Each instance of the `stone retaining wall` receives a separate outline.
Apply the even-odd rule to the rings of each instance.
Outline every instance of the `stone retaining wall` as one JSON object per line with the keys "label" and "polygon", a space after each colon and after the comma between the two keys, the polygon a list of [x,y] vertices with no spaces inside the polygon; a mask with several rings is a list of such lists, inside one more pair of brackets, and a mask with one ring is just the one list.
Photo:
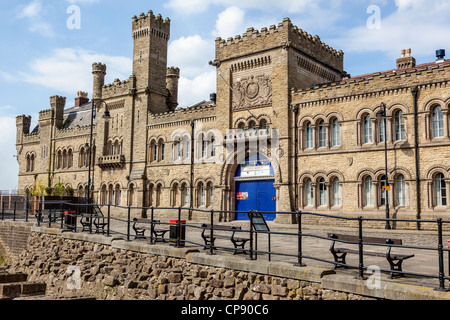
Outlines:
{"label": "stone retaining wall", "polygon": [[[186,300],[210,300],[223,299],[246,300],[308,300],[331,299],[345,300],[350,299],[363,299],[359,296],[322,289],[320,283],[229,269],[191,263],[186,259],[156,255],[129,250],[113,248],[109,245],[77,240],[65,239],[57,235],[39,233],[33,232],[29,240],[28,248],[10,268],[15,271],[28,272],[30,281],[45,281],[47,285],[47,294],[59,295],[94,294],[97,299],[117,299]],[[70,266],[79,267],[80,289],[72,289],[75,285],[74,277],[68,271]]]}
{"label": "stone retaining wall", "polygon": [[344,300],[369,299],[408,300],[450,299],[450,293],[437,291],[431,288],[382,281],[378,288],[369,288],[366,280],[357,280],[354,276],[337,274],[332,270],[313,267],[297,267],[287,263],[262,261],[250,261],[241,256],[221,255],[209,255],[196,249],[184,248],[175,248],[168,245],[153,245],[140,241],[128,242],[120,238],[83,233],[74,233],[61,230],[23,224],[29,231],[26,248],[9,268],[11,272],[27,272],[30,281],[45,281],[48,295],[63,296],[91,295],[100,300],[133,300],[137,299],[168,300],[186,299],[197,300]]}

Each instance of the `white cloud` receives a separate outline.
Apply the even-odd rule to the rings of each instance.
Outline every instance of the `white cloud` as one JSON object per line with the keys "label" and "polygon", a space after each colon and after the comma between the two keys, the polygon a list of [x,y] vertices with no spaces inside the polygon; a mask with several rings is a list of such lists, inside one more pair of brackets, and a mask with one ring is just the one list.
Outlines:
{"label": "white cloud", "polygon": [[450,31],[450,21],[447,19],[450,14],[450,1],[400,0],[396,0],[397,10],[387,16],[382,9],[381,29],[370,30],[366,25],[357,27],[349,30],[344,34],[338,38],[334,39],[334,43],[346,52],[362,53],[367,52],[381,52],[392,58],[399,57],[401,49],[412,48],[413,54],[434,57],[434,50],[450,46],[448,35]]}
{"label": "white cloud", "polygon": [[16,18],[23,19],[27,19],[29,23],[29,30],[34,33],[38,33],[43,36],[51,38],[55,36],[56,34],[53,29],[52,25],[46,20],[42,17],[43,9],[42,4],[40,0],[33,0],[29,5],[19,7],[20,11]]}
{"label": "white cloud", "polygon": [[0,190],[11,190],[17,188],[18,180],[18,166],[17,159],[12,156],[16,155],[15,142],[16,129],[15,122],[15,117],[9,116],[2,116],[0,119],[0,135],[3,137],[0,140],[0,150],[3,150],[0,154],[0,163],[2,164],[0,167],[0,175],[2,178],[0,181]]}
{"label": "white cloud", "polygon": [[92,63],[97,62],[101,62],[107,64],[107,71],[106,82],[111,82],[116,78],[126,80],[131,73],[132,63],[132,59],[118,56],[109,56],[102,54],[90,52],[79,48],[63,48],[53,50],[50,56],[37,59],[31,62],[30,66],[31,72],[20,72],[19,75],[24,81],[40,85],[62,92],[69,94],[76,94],[77,91],[82,91],[91,92],[92,88]]}
{"label": "white cloud", "polygon": [[25,6],[22,6],[20,11],[18,15],[16,16],[19,18],[35,18],[40,17],[40,15],[42,11],[42,5],[40,1],[38,0],[34,0],[29,4]]}
{"label": "white cloud", "polygon": [[187,77],[193,77],[207,71],[212,67],[208,65],[208,61],[214,60],[214,41],[204,39],[198,35],[194,35],[192,36],[184,37],[174,40],[169,44],[168,53],[168,62],[169,66],[179,67],[181,71],[181,75]]}
{"label": "white cloud", "polygon": [[238,34],[242,33],[244,29],[245,16],[245,12],[241,9],[237,7],[233,6],[228,8],[224,11],[219,14],[216,22],[215,29],[213,32],[214,36],[223,38],[225,39],[229,37],[233,37]]}
{"label": "white cloud", "polygon": [[181,77],[179,81],[179,106],[183,108],[204,100],[209,100],[209,94],[215,92],[216,88],[216,74],[215,70],[203,73],[196,77],[191,79],[185,77]]}
{"label": "white cloud", "polygon": [[97,3],[101,0],[66,0],[68,3],[73,4],[90,4]]}
{"label": "white cloud", "polygon": [[240,0],[193,0],[189,1],[181,0],[170,0],[164,4],[164,6],[179,13],[184,14],[202,13],[208,11],[211,6],[215,6],[230,7],[235,6],[244,9],[256,9],[261,11],[270,12],[276,10],[280,10],[292,13],[308,12],[310,7],[316,7],[319,3],[323,3],[326,6],[334,6],[338,3],[341,3],[341,0],[334,0],[330,1],[320,0],[313,1],[307,0],[280,0],[276,1],[270,0],[248,0],[244,1]]}

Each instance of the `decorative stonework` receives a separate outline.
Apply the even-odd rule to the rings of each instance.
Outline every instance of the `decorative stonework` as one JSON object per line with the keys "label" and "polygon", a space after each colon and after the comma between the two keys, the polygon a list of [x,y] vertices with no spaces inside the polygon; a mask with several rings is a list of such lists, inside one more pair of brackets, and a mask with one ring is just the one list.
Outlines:
{"label": "decorative stonework", "polygon": [[261,75],[242,78],[234,83],[233,88],[233,98],[232,105],[233,111],[270,106],[272,103],[272,81],[270,77],[262,73]]}

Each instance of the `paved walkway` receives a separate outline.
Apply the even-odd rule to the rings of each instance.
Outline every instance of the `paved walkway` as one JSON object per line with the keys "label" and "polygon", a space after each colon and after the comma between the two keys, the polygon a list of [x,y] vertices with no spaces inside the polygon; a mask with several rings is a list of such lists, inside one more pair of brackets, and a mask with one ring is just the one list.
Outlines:
{"label": "paved walkway", "polygon": [[[403,246],[419,246],[427,249],[399,248],[393,248],[392,253],[403,253],[412,254],[416,256],[403,262],[403,271],[413,273],[425,274],[438,277],[439,271],[439,262],[437,250],[429,250],[438,248],[438,240],[437,231],[392,230],[364,229],[364,236],[370,236],[403,239]],[[302,244],[303,254],[302,264],[326,268],[332,268],[333,257],[329,250],[331,244],[330,240],[318,238],[314,236],[327,237],[327,233],[341,233],[358,235],[358,229],[341,227],[304,225],[302,228],[303,238]],[[271,261],[280,261],[295,264],[298,260],[297,256],[298,248],[297,225],[284,225],[268,222],[271,232],[290,233],[289,235],[283,234],[270,234],[271,251],[275,253],[271,255]],[[387,273],[382,273],[382,280],[391,281],[414,285],[420,285],[432,288],[439,288],[439,282],[437,278],[409,275],[403,278],[389,279]],[[188,221],[188,226],[186,232],[186,247],[202,249],[203,240],[201,236],[201,229],[197,228],[202,223],[197,221]],[[364,256],[364,266],[377,266],[383,269],[390,269],[389,264],[385,258],[378,257]],[[125,233],[119,236],[126,238],[127,227],[126,222],[113,220],[111,230]],[[257,244],[258,251],[268,251],[268,234],[259,234]],[[243,221],[236,221],[228,223],[219,223],[231,226],[239,226],[244,230],[249,230],[251,223]],[[444,258],[445,276],[449,275],[450,256],[448,252],[444,252]],[[336,272],[358,276],[358,269],[337,269]],[[217,239],[215,245],[231,248],[232,244],[229,240]],[[358,266],[358,255],[348,255],[347,264]],[[375,246],[364,246],[365,250],[385,252],[385,247]],[[269,260],[268,254],[258,253],[257,260]],[[450,240],[450,232],[444,232],[444,248],[447,248],[447,239]],[[130,225],[131,241],[147,241],[149,240],[134,240],[134,229]],[[217,254],[232,255],[231,251],[218,250]],[[445,284],[450,290],[450,284],[446,280]],[[244,260],[249,256],[239,255]]]}

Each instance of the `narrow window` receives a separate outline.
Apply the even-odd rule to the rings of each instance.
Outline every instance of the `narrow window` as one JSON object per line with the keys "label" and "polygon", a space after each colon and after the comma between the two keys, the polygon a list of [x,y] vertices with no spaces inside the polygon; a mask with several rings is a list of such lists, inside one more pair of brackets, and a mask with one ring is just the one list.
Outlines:
{"label": "narrow window", "polygon": [[406,206],[406,186],[405,179],[403,175],[399,175],[396,180],[395,186],[396,188],[396,192],[397,206]]}
{"label": "narrow window", "polygon": [[341,145],[340,130],[340,126],[339,122],[337,118],[335,118],[332,123],[332,146],[334,147],[339,146]]}
{"label": "narrow window", "polygon": [[372,143],[373,142],[372,123],[370,116],[371,115],[367,115],[364,117],[363,124],[363,130],[364,140],[364,144]]}
{"label": "narrow window", "polygon": [[327,188],[324,177],[319,180],[319,206],[326,206],[327,204]]}
{"label": "narrow window", "polygon": [[324,121],[322,119],[319,124],[319,148],[328,146],[327,145],[327,128]]}
{"label": "narrow window", "polygon": [[313,130],[312,126],[310,122],[309,121],[306,125],[305,134],[306,132],[306,149],[312,149],[313,147]]}
{"label": "narrow window", "polygon": [[373,188],[372,179],[369,175],[364,181],[364,198],[365,206],[373,206],[374,201],[373,196]]}
{"label": "narrow window", "polygon": [[314,193],[313,191],[312,184],[310,179],[307,179],[305,185],[305,200],[306,206],[313,206]]}
{"label": "narrow window", "polygon": [[395,115],[395,133],[396,141],[402,141],[406,140],[405,127],[405,123],[403,113],[402,111],[398,111]]}
{"label": "narrow window", "polygon": [[434,183],[435,193],[435,205],[438,206],[445,206],[447,205],[446,192],[446,183],[444,179],[444,174],[440,173],[436,175]]}
{"label": "narrow window", "polygon": [[342,204],[341,187],[340,182],[338,178],[335,178],[333,181],[332,186],[333,190],[333,206],[341,206]]}
{"label": "narrow window", "polygon": [[432,122],[433,132],[433,138],[439,138],[444,136],[444,128],[443,123],[444,125],[442,107],[438,106],[433,109],[433,114],[432,118],[433,124]]}

